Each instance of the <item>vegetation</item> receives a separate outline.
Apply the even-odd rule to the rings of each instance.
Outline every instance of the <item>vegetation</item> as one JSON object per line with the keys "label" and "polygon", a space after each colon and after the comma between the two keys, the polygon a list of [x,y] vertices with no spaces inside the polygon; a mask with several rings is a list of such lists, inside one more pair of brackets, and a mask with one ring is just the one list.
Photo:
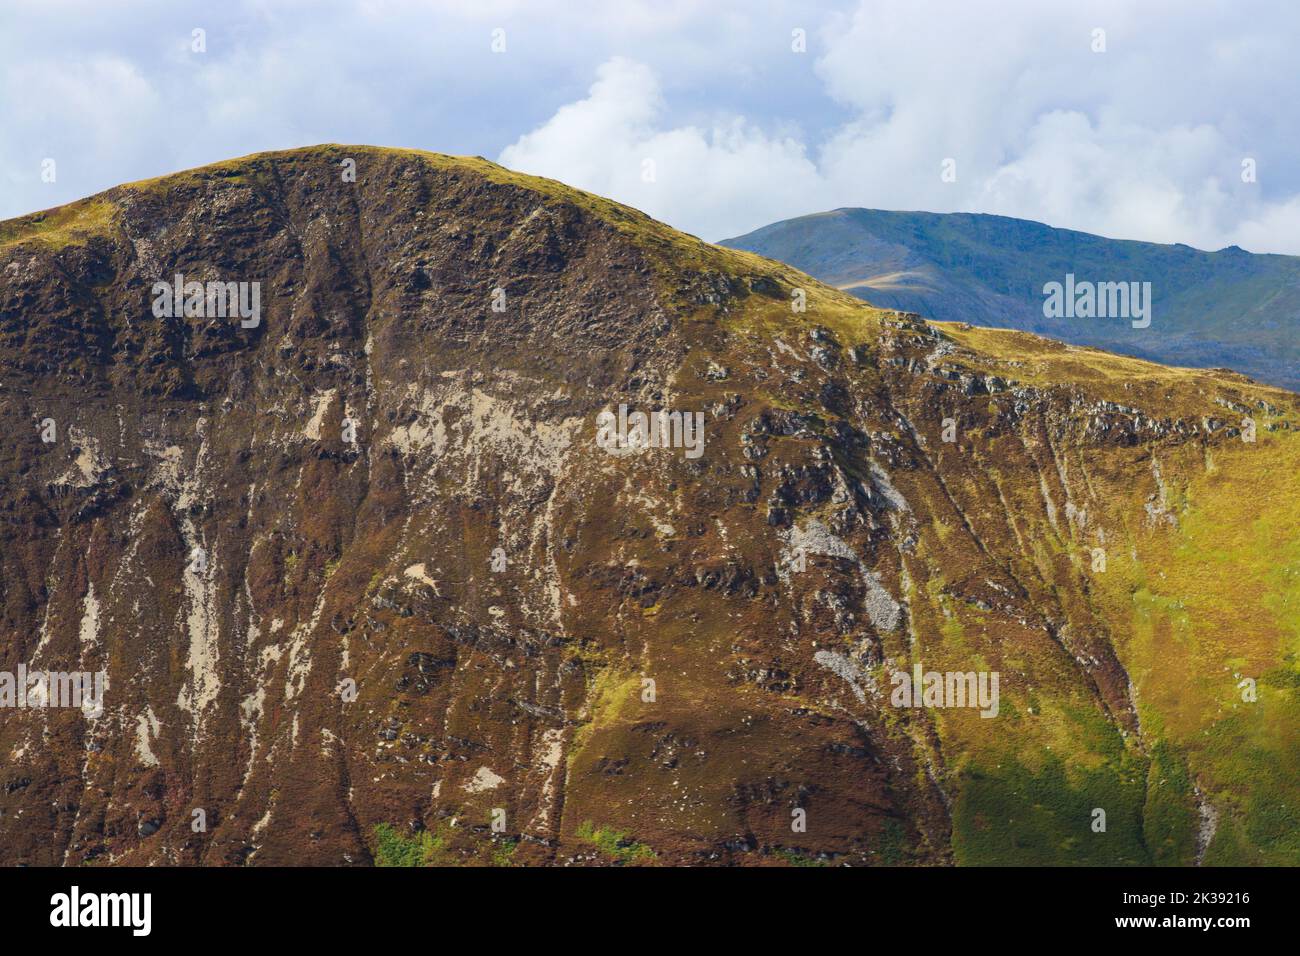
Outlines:
{"label": "vegetation", "polygon": [[404,836],[387,823],[374,826],[375,845],[373,853],[376,866],[388,867],[416,867],[437,865],[441,853],[445,848],[445,840],[427,830],[421,831],[409,837]]}
{"label": "vegetation", "polygon": [[433,831],[423,830],[408,836],[402,835],[397,829],[386,823],[375,826],[373,830],[374,838],[373,857],[376,866],[397,867],[422,867],[480,865],[506,867],[514,865],[514,857],[519,845],[518,837],[497,837],[472,828],[454,829],[444,822],[438,825]]}
{"label": "vegetation", "polygon": [[578,839],[594,846],[609,859],[617,863],[626,864],[649,861],[655,858],[655,852],[648,846],[631,839],[627,834],[610,828],[594,826],[591,821],[585,821],[577,827],[576,835]]}
{"label": "vegetation", "polygon": [[[784,862],[1019,864],[1300,864],[1300,508],[1300,409],[1294,396],[1227,373],[1167,367],[1011,331],[923,321],[873,307],[781,264],[686,237],[625,206],[475,159],[331,145],[243,159],[126,187],[143,204],[173,192],[275,190],[277,162],[332,167],[344,156],[414,157],[452,183],[468,178],[478,198],[503,197],[522,209],[563,205],[608,223],[630,241],[653,273],[655,307],[667,315],[660,352],[685,355],[680,366],[645,367],[642,382],[669,382],[680,406],[711,410],[707,463],[672,461],[639,477],[635,499],[609,462],[560,474],[534,554],[552,553],[560,627],[510,648],[458,627],[456,683],[450,701],[432,693],[403,719],[516,758],[529,769],[478,802],[539,783],[541,760],[563,780],[557,856],[590,847],[617,865],[675,859],[689,841],[714,849],[748,831],[769,847],[788,837],[790,799],[816,782],[805,849],[775,851]],[[868,686],[889,687],[889,668],[920,659],[931,670],[992,670],[1003,677],[997,720],[963,709],[906,712],[878,704]],[[384,866],[514,863],[519,844],[471,827],[407,834],[383,823],[373,829],[373,859]],[[348,549],[346,563],[300,541],[282,560],[289,584],[315,584],[318,554],[357,581],[333,581],[333,591],[374,593],[404,546],[400,521]],[[0,225],[0,242],[69,243],[114,228],[114,194]],[[503,516],[450,507],[455,533],[430,523],[425,549],[453,541],[463,568],[485,568]],[[833,527],[862,563],[818,553],[797,580],[781,580],[783,534],[816,520]],[[439,609],[389,621],[382,639],[353,642],[352,653],[435,643],[448,621]],[[863,609],[864,569],[906,610],[896,627],[875,626]],[[465,573],[451,606],[509,605],[506,586]],[[534,373],[574,409],[588,398],[559,372],[564,355]],[[468,481],[447,463],[430,498],[453,503]],[[552,728],[544,746],[520,730],[524,705]],[[503,368],[532,370],[504,339],[492,359]],[[875,468],[894,483],[906,509],[885,507]],[[1230,432],[1248,412],[1259,426],[1255,443]],[[630,356],[617,354],[599,373],[621,382]],[[961,423],[955,444],[937,437],[946,416]],[[651,518],[671,515],[676,535],[658,536]],[[1090,569],[1095,547],[1107,553],[1105,572]],[[656,679],[656,700],[643,698],[642,678]],[[725,382],[707,376],[710,363],[728,367]],[[807,294],[807,312],[790,308],[797,290]],[[1254,680],[1258,699],[1245,700],[1240,683]]]}
{"label": "vegetation", "polygon": [[75,242],[83,242],[90,237],[107,233],[113,228],[116,211],[115,204],[103,196],[97,196],[56,208],[6,221],[0,223],[0,247],[23,242],[38,242],[53,248],[61,248]]}
{"label": "vegetation", "polygon": [[[881,306],[921,312],[936,320],[1040,332],[1054,338],[1150,357],[1175,365],[1229,366],[1288,388],[1300,388],[1300,336],[1295,335],[1295,317],[1300,311],[1300,256],[1251,254],[1233,246],[1213,253],[1185,246],[1112,239],[1002,216],[844,209],[774,223],[726,243],[785,261],[834,286],[849,290]],[[1125,319],[1046,320],[1042,313],[1044,283],[1063,280],[1068,272],[1082,281],[1150,281],[1154,308],[1151,328],[1134,330]]]}
{"label": "vegetation", "polygon": [[782,848],[775,851],[775,855],[789,865],[795,867],[826,867],[830,865],[827,861],[820,858],[809,856],[799,851],[786,848]]}

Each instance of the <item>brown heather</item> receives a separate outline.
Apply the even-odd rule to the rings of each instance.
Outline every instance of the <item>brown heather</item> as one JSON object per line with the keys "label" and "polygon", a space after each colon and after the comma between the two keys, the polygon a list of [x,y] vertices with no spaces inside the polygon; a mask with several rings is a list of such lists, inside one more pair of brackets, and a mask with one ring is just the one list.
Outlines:
{"label": "brown heather", "polygon": [[[874,309],[773,261],[705,244],[609,201],[473,159],[364,147],[327,146],[250,157],[126,187],[0,226],[0,668],[108,670],[105,714],[95,722],[65,711],[0,711],[0,864],[333,864],[381,862],[559,864],[1300,863],[1300,435],[1297,397],[1232,374],[1167,368],[1014,333],[941,324]],[[705,453],[695,462],[670,449],[614,458],[595,446],[596,414],[619,405],[705,412]],[[1000,714],[891,708],[889,672],[918,660],[929,670],[999,672]],[[262,282],[262,323],[153,317],[150,287],[174,276]],[[206,549],[208,572],[187,571],[195,546]],[[808,312],[791,312],[791,289],[807,290]],[[1258,680],[1258,701],[1242,701],[1241,679]],[[1254,444],[1238,433],[1246,414],[1258,424]],[[1107,811],[1107,832],[1092,832],[1093,808]],[[806,810],[807,832],[791,832],[793,809]],[[340,177],[344,157],[356,158],[357,182]],[[45,418],[56,421],[58,442],[40,441]],[[957,442],[941,441],[945,417],[956,419]],[[506,312],[490,310],[495,287],[506,289]],[[807,570],[787,566],[802,542]]]}

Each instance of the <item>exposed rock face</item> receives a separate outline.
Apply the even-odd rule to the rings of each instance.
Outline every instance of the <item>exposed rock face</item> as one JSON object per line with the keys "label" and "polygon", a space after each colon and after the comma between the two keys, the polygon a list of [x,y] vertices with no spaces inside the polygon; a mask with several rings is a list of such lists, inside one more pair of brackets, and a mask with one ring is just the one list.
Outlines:
{"label": "exposed rock face", "polygon": [[[0,709],[0,863],[365,864],[379,854],[375,828],[434,833],[442,862],[1108,862],[1281,861],[1297,852],[1294,812],[1271,830],[1251,829],[1250,807],[1296,793],[1293,618],[1296,585],[1282,571],[1295,530],[1296,399],[1232,375],[1175,371],[1009,333],[942,327],[874,309],[772,262],[698,243],[620,206],[481,162],[390,150],[329,146],[250,158],[112,191],[80,205],[0,225],[0,404],[10,437],[0,451],[0,669],[107,671],[103,714],[60,709]],[[925,670],[1000,673],[1000,713],[891,705],[892,674]],[[618,409],[704,413],[704,448],[602,449],[597,415]],[[260,282],[261,319],[154,316],[154,283],[186,280]],[[1250,496],[1271,498],[1277,511],[1248,553],[1229,552]],[[1269,675],[1252,710],[1238,701],[1237,679]],[[1109,813],[1108,843],[1089,830],[1095,806]],[[1255,443],[1241,440],[1243,414],[1259,424]],[[808,295],[807,313],[790,310],[794,289]],[[1188,559],[1205,540],[1223,552]]]}

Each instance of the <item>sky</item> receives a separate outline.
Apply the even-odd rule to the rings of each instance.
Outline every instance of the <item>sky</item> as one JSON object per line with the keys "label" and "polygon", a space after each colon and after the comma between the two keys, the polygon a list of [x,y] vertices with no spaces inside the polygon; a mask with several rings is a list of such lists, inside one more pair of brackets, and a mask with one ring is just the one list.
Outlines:
{"label": "sky", "polygon": [[3,0],[0,4],[0,219],[48,208],[119,184],[249,153],[329,142],[400,146],[482,157],[618,199],[709,241],[735,236],[777,220],[841,206],[995,213],[1121,238],[1300,254],[1300,63],[1300,5],[1292,0],[1055,2],[1051,0],[850,0],[810,4],[776,0],[531,0]]}

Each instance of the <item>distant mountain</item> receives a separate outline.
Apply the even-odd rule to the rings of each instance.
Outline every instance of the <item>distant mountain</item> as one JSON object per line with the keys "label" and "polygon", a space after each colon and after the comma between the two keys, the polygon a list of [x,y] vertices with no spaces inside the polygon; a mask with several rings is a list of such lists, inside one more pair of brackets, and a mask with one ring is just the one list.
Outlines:
{"label": "distant mountain", "polygon": [[[778,259],[882,307],[917,312],[929,318],[1024,330],[1166,363],[1194,367],[1226,367],[1278,386],[1300,391],[1300,257],[1252,254],[1234,246],[1213,253],[1176,245],[1110,239],[1024,220],[987,215],[840,209],[775,223],[720,244]],[[1153,308],[1150,326],[1136,329],[1126,318],[1045,318],[1045,284],[1064,283],[1069,273],[1079,282],[1150,282]]]}

